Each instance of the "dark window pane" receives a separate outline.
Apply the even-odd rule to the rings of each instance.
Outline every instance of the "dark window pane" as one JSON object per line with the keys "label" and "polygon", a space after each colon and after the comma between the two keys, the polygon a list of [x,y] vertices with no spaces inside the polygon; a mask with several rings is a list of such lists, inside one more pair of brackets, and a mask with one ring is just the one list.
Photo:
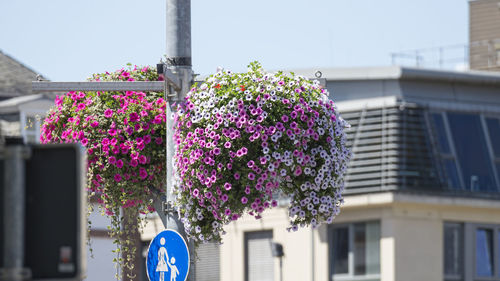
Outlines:
{"label": "dark window pane", "polygon": [[437,113],[433,114],[432,115],[432,119],[434,123],[434,127],[436,131],[437,141],[439,146],[440,152],[445,153],[451,153],[446,133],[442,115]]}
{"label": "dark window pane", "polygon": [[497,119],[488,118],[486,121],[490,138],[490,139],[494,153],[496,157],[500,157],[500,121]]}
{"label": "dark window pane", "polygon": [[493,235],[491,229],[477,229],[476,232],[476,275],[481,277],[488,276],[493,276]]}
{"label": "dark window pane", "polygon": [[480,118],[476,115],[452,113],[448,113],[448,118],[454,144],[464,181],[465,186],[467,190],[478,191],[498,191],[493,176],[493,169],[491,166],[490,157],[486,146],[485,137],[481,125]]}
{"label": "dark window pane", "polygon": [[462,257],[463,253],[462,236],[463,233],[461,224],[446,224],[444,230],[444,271],[445,275],[461,276],[462,272],[461,270],[462,266]]}
{"label": "dark window pane", "polygon": [[333,232],[333,274],[348,274],[348,260],[349,244],[348,227],[342,228],[335,228]]}
{"label": "dark window pane", "polygon": [[461,189],[461,186],[457,169],[456,165],[455,160],[450,159],[446,159],[445,161],[444,159],[444,164],[447,178],[448,186],[449,187],[455,189]]}
{"label": "dark window pane", "polygon": [[366,272],[366,265],[365,261],[366,251],[366,225],[363,223],[354,224],[354,246],[353,244],[354,250],[354,275],[364,275]]}

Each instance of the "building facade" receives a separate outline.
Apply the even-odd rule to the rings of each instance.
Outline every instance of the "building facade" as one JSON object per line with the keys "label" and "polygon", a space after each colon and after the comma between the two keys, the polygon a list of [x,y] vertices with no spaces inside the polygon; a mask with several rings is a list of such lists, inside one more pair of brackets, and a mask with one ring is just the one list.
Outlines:
{"label": "building facade", "polygon": [[[245,217],[228,225],[222,245],[208,244],[200,247],[195,274],[197,281],[214,280],[230,281],[299,280],[373,280],[388,281],[437,280],[500,280],[500,75],[490,72],[450,72],[398,67],[337,69],[322,69],[323,76],[327,81],[327,87],[341,114],[352,126],[346,131],[353,155],[346,177],[345,203],[340,214],[331,225],[323,225],[317,229],[305,228],[295,232],[286,231],[289,222],[286,205],[266,212],[261,220]],[[284,257],[273,256],[273,242],[283,245]],[[300,70],[294,72],[310,77],[314,75],[314,71]]]}
{"label": "building facade", "polygon": [[481,70],[500,71],[500,1],[496,0],[471,0],[469,3],[469,41],[470,49],[469,53],[470,67],[472,69]]}

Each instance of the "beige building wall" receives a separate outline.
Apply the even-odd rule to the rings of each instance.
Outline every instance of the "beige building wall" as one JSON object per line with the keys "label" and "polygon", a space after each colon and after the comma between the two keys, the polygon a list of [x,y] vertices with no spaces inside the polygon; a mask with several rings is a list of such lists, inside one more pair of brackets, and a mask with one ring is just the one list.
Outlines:
{"label": "beige building wall", "polygon": [[[459,222],[500,224],[500,201],[484,199],[470,199],[421,195],[402,194],[388,192],[347,196],[342,211],[333,224],[378,220],[381,224],[380,258],[381,266],[381,281],[397,281],[443,280],[443,222]],[[244,233],[250,231],[273,230],[273,240],[283,244],[285,255],[283,259],[283,280],[291,281],[298,280],[329,280],[329,260],[328,227],[324,225],[311,233],[311,228],[302,229],[297,232],[287,232],[288,221],[286,208],[267,210],[260,221],[250,217],[245,217],[229,225],[221,249],[221,281],[245,281],[245,264]],[[274,266],[275,280],[279,280],[279,263],[276,257]]]}
{"label": "beige building wall", "polygon": [[470,21],[469,26],[469,40],[470,50],[469,57],[470,69],[481,70],[485,70],[500,71],[500,0],[474,0],[469,2],[469,17]]}

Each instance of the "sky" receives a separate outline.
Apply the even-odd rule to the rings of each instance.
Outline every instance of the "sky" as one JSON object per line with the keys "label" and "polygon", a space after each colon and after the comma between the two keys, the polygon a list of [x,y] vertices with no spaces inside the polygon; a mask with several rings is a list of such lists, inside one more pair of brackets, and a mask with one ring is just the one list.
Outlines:
{"label": "sky", "polygon": [[[192,51],[193,71],[203,76],[215,72],[218,66],[235,71],[245,71],[249,62],[257,60],[268,70],[283,70],[301,68],[331,67],[385,66],[391,64],[391,53],[423,48],[429,48],[468,43],[468,0],[460,0],[238,0],[191,0]],[[117,70],[129,63],[140,65],[156,65],[165,54],[166,48],[165,0],[52,0],[48,1],[30,0],[0,0],[0,50],[53,81],[83,81],[93,73]]]}

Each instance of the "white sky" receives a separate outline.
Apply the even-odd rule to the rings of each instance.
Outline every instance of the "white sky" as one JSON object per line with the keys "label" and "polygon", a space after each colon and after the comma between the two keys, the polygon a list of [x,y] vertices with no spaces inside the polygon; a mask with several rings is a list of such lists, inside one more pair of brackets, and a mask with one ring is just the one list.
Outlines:
{"label": "white sky", "polygon": [[[269,70],[297,68],[367,66],[390,65],[390,53],[414,49],[468,43],[468,0],[462,0],[288,0],[192,0],[192,59],[195,72],[204,75],[214,72],[218,65],[236,71],[244,71],[249,61],[258,60]],[[81,81],[95,72],[114,71],[129,62],[140,65],[155,65],[165,53],[165,0],[159,0],[51,0],[47,1],[31,0],[0,0],[0,49],[53,81]]]}

